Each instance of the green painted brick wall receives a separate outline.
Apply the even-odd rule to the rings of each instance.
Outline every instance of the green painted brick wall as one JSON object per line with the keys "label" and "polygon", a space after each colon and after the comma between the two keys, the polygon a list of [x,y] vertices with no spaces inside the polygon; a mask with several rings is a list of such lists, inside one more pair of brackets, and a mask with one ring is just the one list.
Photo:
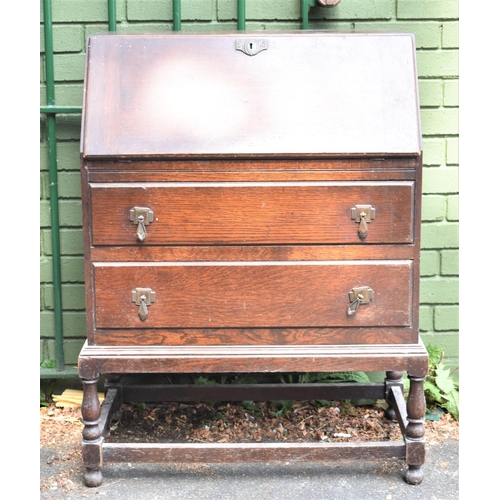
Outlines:
{"label": "green painted brick wall", "polygon": [[397,0],[397,16],[401,19],[440,19],[444,20],[449,19],[458,19],[458,0],[421,0],[417,1],[413,0]]}
{"label": "green painted brick wall", "polygon": [[[459,198],[458,193],[459,165],[459,86],[458,82],[459,34],[458,0],[343,0],[334,8],[314,7],[309,10],[309,28],[339,30],[398,30],[413,32],[416,38],[424,162],[423,184],[420,325],[424,342],[443,346],[448,364],[458,365]],[[85,320],[79,160],[80,115],[58,115],[57,120],[58,188],[59,192],[63,318],[66,363],[74,365],[85,336]],[[107,0],[52,0],[53,40],[55,57],[56,105],[81,106],[86,37],[90,34],[107,30]],[[41,114],[40,157],[40,359],[55,358],[52,262],[47,150],[45,117]],[[117,29],[122,32],[139,31],[159,32],[172,30],[172,0],[117,0]],[[236,29],[237,0],[181,0],[182,31],[222,32]],[[293,30],[302,28],[300,0],[246,0],[247,30]],[[44,43],[43,4],[40,0],[40,105],[46,105]]]}
{"label": "green painted brick wall", "polygon": [[421,271],[420,273],[421,277],[428,276],[435,276],[440,274],[441,268],[441,253],[438,251],[421,250],[421,258],[420,262],[421,266]]}
{"label": "green painted brick wall", "polygon": [[440,252],[441,256],[441,274],[444,276],[450,275],[457,276],[459,275],[459,250],[443,250]]}
{"label": "green painted brick wall", "polygon": [[445,139],[441,138],[428,137],[424,137],[422,141],[423,145],[423,150],[425,151],[425,155],[423,159],[424,166],[440,166],[446,162],[446,143]]}
{"label": "green painted brick wall", "polygon": [[422,221],[430,222],[437,221],[441,221],[445,219],[446,213],[446,207],[447,199],[445,195],[428,195],[423,197],[422,204]]}
{"label": "green painted brick wall", "polygon": [[459,165],[459,143],[457,137],[448,137],[446,140],[446,165]]}
{"label": "green painted brick wall", "polygon": [[423,176],[423,191],[425,195],[439,193],[456,194],[458,190],[458,186],[459,174],[458,167],[450,166],[444,166],[444,167],[424,169]]}

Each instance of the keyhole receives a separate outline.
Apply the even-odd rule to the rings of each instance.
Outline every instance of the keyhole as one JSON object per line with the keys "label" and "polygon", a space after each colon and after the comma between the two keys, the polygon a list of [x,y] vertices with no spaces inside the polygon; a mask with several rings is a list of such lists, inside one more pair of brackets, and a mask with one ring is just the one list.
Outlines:
{"label": "keyhole", "polygon": [[253,48],[253,44],[251,41],[249,45],[250,49],[251,51]]}

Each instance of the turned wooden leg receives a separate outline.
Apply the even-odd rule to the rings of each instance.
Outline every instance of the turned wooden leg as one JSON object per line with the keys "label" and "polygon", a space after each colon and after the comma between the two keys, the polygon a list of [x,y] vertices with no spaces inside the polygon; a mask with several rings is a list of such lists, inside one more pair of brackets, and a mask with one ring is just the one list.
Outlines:
{"label": "turned wooden leg", "polygon": [[425,461],[425,439],[424,435],[425,429],[424,425],[425,419],[426,405],[423,384],[426,377],[414,377],[409,374],[408,376],[410,383],[409,394],[407,402],[407,416],[408,424],[406,428],[406,460],[409,467],[405,477],[406,482],[413,485],[421,484],[423,478],[423,472],[421,468]]}
{"label": "turned wooden leg", "polygon": [[393,401],[390,395],[390,391],[392,387],[399,386],[403,391],[403,379],[402,381],[403,372],[395,371],[386,371],[385,387],[385,399],[388,405],[388,407],[385,412],[385,417],[389,420],[397,420],[396,412],[393,406]]}
{"label": "turned wooden leg", "polygon": [[83,461],[87,471],[84,476],[84,484],[89,487],[95,487],[101,485],[103,477],[101,472],[102,462],[102,446],[103,440],[99,423],[101,411],[98,396],[97,384],[99,379],[98,378],[91,380],[82,380],[83,385],[82,420],[84,427],[83,432],[82,451]]}

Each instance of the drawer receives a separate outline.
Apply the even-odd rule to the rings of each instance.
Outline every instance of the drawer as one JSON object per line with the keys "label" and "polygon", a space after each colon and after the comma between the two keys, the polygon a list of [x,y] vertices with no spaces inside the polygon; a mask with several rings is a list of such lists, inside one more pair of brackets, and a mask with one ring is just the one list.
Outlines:
{"label": "drawer", "polygon": [[[115,183],[90,185],[92,213],[92,245],[209,245],[312,244],[400,244],[413,242],[414,197],[414,182],[409,181],[361,182],[280,182],[258,183]],[[366,225],[367,234],[363,236],[358,232],[362,224],[351,217],[357,217],[360,222],[362,211],[371,219]],[[138,218],[142,214],[146,223],[143,228]],[[144,228],[144,239],[140,240],[138,234]]]}
{"label": "drawer", "polygon": [[[196,328],[295,327],[406,327],[411,324],[412,274],[413,261],[308,261],[304,262],[291,262],[161,263],[150,264],[94,263],[93,270],[95,285],[95,327],[106,329]],[[353,298],[348,293],[359,287],[369,287],[372,291],[372,300],[359,306],[354,314],[348,314],[348,307]],[[154,293],[154,301],[142,308],[140,298],[142,294],[148,299],[147,288]],[[147,313],[143,320],[138,314],[141,308]]]}

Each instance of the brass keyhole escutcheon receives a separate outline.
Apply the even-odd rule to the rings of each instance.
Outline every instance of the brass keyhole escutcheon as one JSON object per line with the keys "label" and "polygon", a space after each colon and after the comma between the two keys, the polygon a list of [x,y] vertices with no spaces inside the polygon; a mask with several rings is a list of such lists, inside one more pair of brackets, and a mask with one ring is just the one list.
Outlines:
{"label": "brass keyhole escutcheon", "polygon": [[253,40],[236,40],[236,50],[241,51],[247,55],[253,56],[265,50],[268,48],[268,44],[267,40],[263,39],[255,39]]}

